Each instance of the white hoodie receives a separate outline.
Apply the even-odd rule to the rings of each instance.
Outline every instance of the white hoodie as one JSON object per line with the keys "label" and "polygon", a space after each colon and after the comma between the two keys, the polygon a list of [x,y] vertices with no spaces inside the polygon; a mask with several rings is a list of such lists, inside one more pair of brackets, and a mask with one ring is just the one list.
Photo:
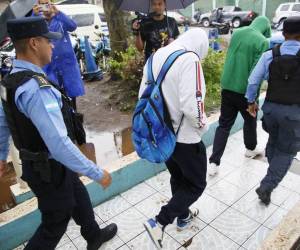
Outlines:
{"label": "white hoodie", "polygon": [[[204,110],[204,102],[206,89],[204,76],[199,58],[202,60],[207,55],[209,44],[207,35],[205,31],[199,28],[193,28],[184,33],[173,42],[167,46],[158,50],[153,57],[153,63],[152,67],[153,71],[154,79],[156,79],[160,71],[162,66],[170,54],[177,50],[184,49],[191,52],[180,56],[171,67],[162,83],[162,90],[171,118],[174,129],[176,132],[181,122],[181,125],[177,137],[177,142],[189,144],[197,143],[201,141],[201,137],[207,129],[206,120],[206,116]],[[139,98],[146,88],[147,76],[147,63],[144,68],[142,80],[139,93]]]}

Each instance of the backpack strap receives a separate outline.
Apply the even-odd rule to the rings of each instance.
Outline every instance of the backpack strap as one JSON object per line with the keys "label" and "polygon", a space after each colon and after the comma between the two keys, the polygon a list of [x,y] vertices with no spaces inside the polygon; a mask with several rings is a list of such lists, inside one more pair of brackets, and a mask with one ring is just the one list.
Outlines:
{"label": "backpack strap", "polygon": [[163,81],[166,75],[171,67],[178,57],[188,52],[184,50],[179,50],[174,52],[166,59],[166,60],[162,67],[160,72],[157,78],[156,83],[158,85],[160,85]]}
{"label": "backpack strap", "polygon": [[153,72],[152,64],[153,62],[153,57],[154,53],[152,53],[147,62],[147,81],[146,85],[147,84],[151,83],[155,81],[154,79]]}
{"label": "backpack strap", "polygon": [[273,58],[273,59],[277,57],[280,57],[281,55],[280,49],[281,45],[279,44],[278,44],[274,46],[272,50]]}

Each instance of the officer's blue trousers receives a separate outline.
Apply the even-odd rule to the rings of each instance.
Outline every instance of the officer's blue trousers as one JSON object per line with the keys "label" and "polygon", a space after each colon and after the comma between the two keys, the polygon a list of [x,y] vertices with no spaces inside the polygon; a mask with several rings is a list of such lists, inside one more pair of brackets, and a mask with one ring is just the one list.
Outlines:
{"label": "officer's blue trousers", "polygon": [[177,143],[174,152],[171,157],[166,163],[166,165],[171,175],[170,181],[172,193],[172,197],[167,205],[163,206],[157,218],[158,222],[162,225],[165,226],[172,223],[176,217],[183,219],[189,217],[189,208],[202,194],[206,186],[207,159],[206,154],[206,149],[204,144],[202,142],[195,144],[191,144]]}
{"label": "officer's blue trousers", "polygon": [[266,149],[266,155],[268,159],[269,165],[267,174],[261,182],[261,188],[266,191],[271,191],[278,186],[278,185],[287,173],[295,156],[300,149],[300,105],[283,105],[265,101],[262,109],[264,114],[263,123],[263,128],[269,133],[269,137]]}
{"label": "officer's blue trousers", "polygon": [[87,190],[80,180],[77,173],[71,171],[57,162],[51,160],[51,183],[47,183],[41,180],[40,174],[32,167],[32,163],[24,161],[22,162],[23,168],[23,174],[22,178],[27,182],[29,186],[36,196],[38,201],[38,206],[41,213],[41,223],[33,236],[29,241],[25,249],[28,250],[54,250],[67,228],[70,219],[73,218],[76,223],[81,226],[81,233],[87,242],[91,242],[97,237],[99,237],[99,227],[95,219],[93,210]]}

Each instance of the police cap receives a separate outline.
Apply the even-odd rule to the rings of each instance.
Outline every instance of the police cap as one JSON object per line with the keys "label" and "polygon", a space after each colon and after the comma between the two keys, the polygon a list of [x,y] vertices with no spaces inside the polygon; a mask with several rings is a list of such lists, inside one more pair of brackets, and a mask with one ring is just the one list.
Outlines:
{"label": "police cap", "polygon": [[58,32],[50,32],[48,28],[48,25],[46,21],[43,17],[37,16],[39,17],[27,17],[15,19],[8,20],[7,23],[7,29],[8,33],[12,40],[19,40],[27,38],[36,37],[40,36],[43,37],[50,39],[60,39],[62,38],[62,34]]}

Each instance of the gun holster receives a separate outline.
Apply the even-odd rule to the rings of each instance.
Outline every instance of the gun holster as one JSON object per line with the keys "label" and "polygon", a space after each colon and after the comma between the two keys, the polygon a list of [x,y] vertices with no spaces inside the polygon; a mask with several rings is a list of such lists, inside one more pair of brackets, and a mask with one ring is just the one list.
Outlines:
{"label": "gun holster", "polygon": [[34,171],[38,172],[40,176],[42,181],[49,183],[51,182],[51,169],[50,164],[48,158],[48,153],[46,152],[32,152],[25,149],[21,149],[19,152],[20,158],[23,161],[28,161],[32,162],[32,164]]}

